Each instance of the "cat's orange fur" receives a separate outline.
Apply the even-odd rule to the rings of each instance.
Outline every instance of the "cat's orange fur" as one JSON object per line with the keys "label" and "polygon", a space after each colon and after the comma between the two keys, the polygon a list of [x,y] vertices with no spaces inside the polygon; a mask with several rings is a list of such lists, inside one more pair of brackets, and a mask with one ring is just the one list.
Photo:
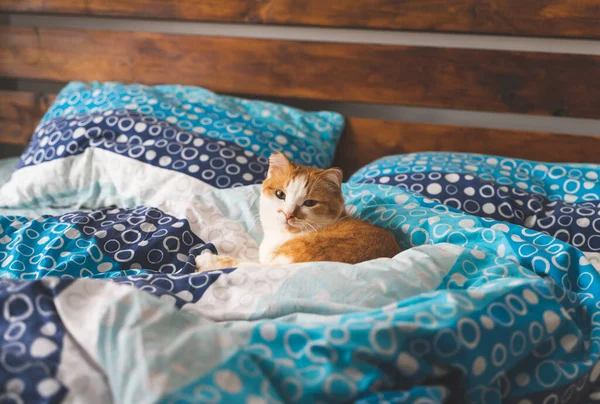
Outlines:
{"label": "cat's orange fur", "polygon": [[[281,153],[271,155],[268,175],[262,186],[261,201],[261,221],[265,234],[260,253],[260,264],[279,265],[291,263],[322,261],[342,262],[352,264],[383,257],[392,257],[399,253],[400,249],[393,235],[387,231],[347,215],[341,188],[342,174],[341,170],[336,168],[325,170],[293,164]],[[234,267],[247,264],[235,258],[203,254],[196,259],[198,271],[203,271]],[[306,201],[315,201],[315,206],[307,206]]]}
{"label": "cat's orange fur", "polygon": [[384,257],[392,258],[399,253],[400,249],[393,235],[385,230],[353,218],[347,218],[327,226],[312,233],[308,233],[287,242],[275,251],[275,260],[282,255],[289,258],[291,262],[333,261],[353,264]]}

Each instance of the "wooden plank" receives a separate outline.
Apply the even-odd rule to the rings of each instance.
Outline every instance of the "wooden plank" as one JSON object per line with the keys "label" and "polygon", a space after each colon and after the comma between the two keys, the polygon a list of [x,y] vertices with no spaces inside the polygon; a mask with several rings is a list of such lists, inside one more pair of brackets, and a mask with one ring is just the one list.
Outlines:
{"label": "wooden plank", "polygon": [[344,0],[329,1],[317,0],[182,0],[174,1],[152,0],[0,0],[0,12],[24,12],[178,20],[266,24],[367,28],[426,31],[569,37],[600,38],[600,0],[555,0],[539,1],[505,0]]}
{"label": "wooden plank", "polygon": [[[335,165],[343,168],[347,177],[361,167],[382,156],[404,153],[431,151],[447,151],[480,153],[543,161],[564,162],[581,162],[600,163],[600,136],[588,136],[489,129],[388,121],[356,118],[347,119],[347,127],[336,153]],[[39,94],[11,91],[0,91],[0,143],[19,145],[26,145],[37,123],[55,96],[51,94]]]}
{"label": "wooden plank", "polygon": [[594,80],[600,70],[600,56],[545,53],[331,43],[214,37],[136,32],[96,31],[69,29],[0,26],[0,77],[47,80],[63,82],[67,80],[140,82],[147,84],[172,83],[202,86],[221,93],[377,103],[502,112],[594,118],[600,118],[600,80]]}
{"label": "wooden plank", "polygon": [[41,118],[44,112],[49,106],[54,98],[54,95],[48,95],[14,91],[0,91],[0,142],[5,144],[18,145],[27,145],[32,134],[37,124]]}
{"label": "wooden plank", "polygon": [[8,145],[10,144],[5,145],[0,143],[0,158],[16,157],[20,156],[23,152],[25,148],[25,146],[19,145]]}
{"label": "wooden plank", "polygon": [[7,144],[2,144],[0,141],[0,158],[5,159],[3,158],[12,157],[19,157],[23,152],[25,150],[25,146],[21,145]]}
{"label": "wooden plank", "polygon": [[334,164],[343,168],[346,176],[376,159],[389,155],[428,151],[448,151],[487,154],[540,161],[563,162],[600,163],[600,136],[592,136],[504,130],[427,124],[353,118],[348,120],[346,130],[337,149]]}

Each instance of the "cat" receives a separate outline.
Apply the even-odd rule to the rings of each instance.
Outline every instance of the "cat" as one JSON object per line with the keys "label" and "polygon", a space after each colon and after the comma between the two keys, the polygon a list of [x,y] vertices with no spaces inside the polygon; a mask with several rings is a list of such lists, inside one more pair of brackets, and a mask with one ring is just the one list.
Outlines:
{"label": "cat", "polygon": [[[264,238],[259,249],[259,265],[281,265],[304,262],[329,261],[353,264],[384,257],[392,258],[401,251],[392,233],[352,217],[346,211],[341,186],[343,177],[341,168],[332,168],[324,170],[295,164],[290,162],[283,153],[275,153],[270,156],[267,176],[262,185],[260,200],[260,219],[264,232]],[[257,265],[257,263],[245,262],[235,258],[213,254],[208,251],[196,258],[197,271],[201,272],[247,265]]]}

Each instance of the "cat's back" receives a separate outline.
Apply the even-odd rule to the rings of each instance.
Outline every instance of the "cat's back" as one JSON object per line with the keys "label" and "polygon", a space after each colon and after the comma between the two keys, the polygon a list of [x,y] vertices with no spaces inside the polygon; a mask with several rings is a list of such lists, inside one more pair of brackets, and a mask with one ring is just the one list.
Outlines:
{"label": "cat's back", "polygon": [[400,252],[400,248],[391,232],[385,230],[357,219],[349,217],[329,225],[317,231],[299,236],[285,243],[277,250],[275,255],[280,257],[281,261],[297,262],[328,261],[343,262],[353,264],[384,257],[391,258]]}

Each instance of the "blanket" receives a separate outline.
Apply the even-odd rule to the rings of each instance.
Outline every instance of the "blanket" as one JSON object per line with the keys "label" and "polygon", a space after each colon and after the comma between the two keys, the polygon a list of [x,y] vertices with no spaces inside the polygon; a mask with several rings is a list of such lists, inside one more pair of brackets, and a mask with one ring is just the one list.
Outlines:
{"label": "blanket", "polygon": [[594,395],[600,372],[600,282],[598,271],[581,250],[568,242],[518,224],[473,215],[398,186],[352,182],[343,186],[349,213],[393,232],[404,251],[394,257],[352,265],[323,262],[271,267],[243,267],[205,273],[194,273],[194,258],[205,251],[255,260],[262,235],[257,220],[259,185],[215,191],[182,203],[175,200],[152,206],[107,207],[103,209],[60,212],[35,217],[29,212],[2,212],[0,219],[0,399],[21,402],[304,402],[384,402],[575,403]]}

